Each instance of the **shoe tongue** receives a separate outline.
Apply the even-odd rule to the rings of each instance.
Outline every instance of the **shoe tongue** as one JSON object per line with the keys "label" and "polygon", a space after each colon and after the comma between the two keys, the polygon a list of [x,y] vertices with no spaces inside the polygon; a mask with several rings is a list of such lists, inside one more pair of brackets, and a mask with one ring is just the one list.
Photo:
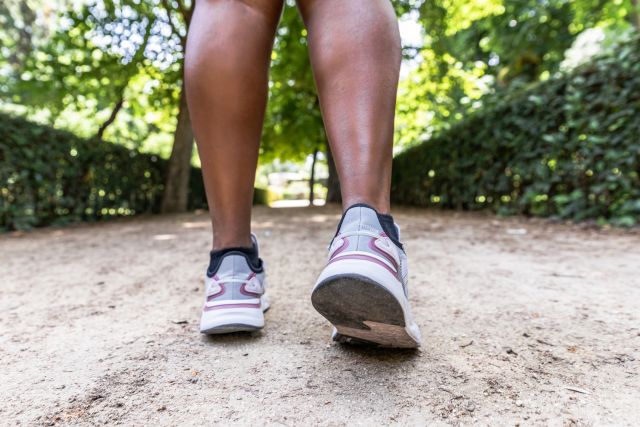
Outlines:
{"label": "shoe tongue", "polygon": [[377,233],[383,230],[375,210],[371,208],[362,206],[355,206],[348,209],[345,213],[339,231],[339,233],[366,230]]}
{"label": "shoe tongue", "polygon": [[244,277],[249,275],[252,271],[249,266],[247,260],[244,255],[238,254],[232,252],[226,255],[225,255],[216,273],[220,277],[233,277],[237,276]]}

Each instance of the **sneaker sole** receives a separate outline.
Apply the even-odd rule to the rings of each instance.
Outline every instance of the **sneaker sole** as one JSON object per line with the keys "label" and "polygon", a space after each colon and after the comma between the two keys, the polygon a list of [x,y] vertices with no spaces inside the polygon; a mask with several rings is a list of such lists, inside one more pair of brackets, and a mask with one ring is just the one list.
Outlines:
{"label": "sneaker sole", "polygon": [[364,276],[353,274],[340,274],[326,278],[315,287],[311,297],[314,308],[330,322],[335,326],[337,333],[334,338],[338,342],[372,344],[383,347],[402,348],[417,348],[421,344],[408,333],[404,309],[394,295],[383,286]]}
{"label": "sneaker sole", "polygon": [[246,324],[226,324],[218,326],[209,328],[201,331],[201,333],[208,335],[214,335],[231,333],[238,332],[250,332],[257,331],[264,328]]}
{"label": "sneaker sole", "polygon": [[201,321],[200,332],[207,335],[211,335],[224,334],[238,332],[254,332],[262,329],[265,325],[264,314],[269,308],[268,302],[263,301],[261,309],[241,309],[233,308],[218,311],[214,316],[205,316]]}

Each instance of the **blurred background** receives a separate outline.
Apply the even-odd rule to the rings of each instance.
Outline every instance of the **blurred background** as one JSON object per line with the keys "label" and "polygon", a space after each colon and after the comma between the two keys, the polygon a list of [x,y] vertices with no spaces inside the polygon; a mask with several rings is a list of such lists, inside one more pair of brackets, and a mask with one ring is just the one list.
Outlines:
{"label": "blurred background", "polygon": [[[640,11],[637,0],[394,0],[400,24],[404,55],[397,109],[393,194],[394,203],[454,209],[487,210],[503,215],[522,214],[627,226],[636,224],[640,215]],[[182,65],[193,2],[188,0],[3,0],[0,6],[0,230],[11,230],[145,213],[174,212],[207,208],[183,90]],[[301,206],[339,201],[339,183],[326,139],[307,53],[307,34],[292,1],[287,2],[272,56],[269,99],[254,203],[276,206]]]}

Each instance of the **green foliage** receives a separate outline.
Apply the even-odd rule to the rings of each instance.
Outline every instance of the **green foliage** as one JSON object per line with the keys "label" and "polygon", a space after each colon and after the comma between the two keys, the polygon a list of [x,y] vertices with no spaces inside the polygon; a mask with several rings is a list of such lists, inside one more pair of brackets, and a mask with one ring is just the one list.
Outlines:
{"label": "green foliage", "polygon": [[[130,146],[152,148],[156,151],[170,152],[170,136],[174,129],[182,78],[183,45],[186,37],[186,20],[191,12],[191,2],[187,0],[176,1],[154,0],[142,2],[135,0],[85,0],[59,6],[58,12],[48,11],[56,19],[50,19],[47,37],[22,37],[24,47],[12,42],[19,29],[27,35],[37,32],[38,25],[34,19],[12,19],[7,31],[12,30],[6,38],[0,29],[1,49],[7,52],[6,57],[0,56],[0,105],[19,105],[27,117],[89,137],[95,134],[115,110],[118,117],[106,133],[107,139],[127,141]],[[21,15],[18,8],[8,17],[35,14],[34,9],[41,0],[30,0],[31,7],[23,3]],[[159,141],[169,148],[156,149]]]}
{"label": "green foliage", "polygon": [[[0,229],[19,229],[84,220],[93,220],[110,217],[157,211],[162,190],[166,161],[156,156],[141,153],[115,144],[80,138],[70,133],[34,124],[23,119],[0,114]],[[206,206],[202,181],[199,176],[191,180],[190,199],[191,208],[198,208]],[[193,169],[191,174],[200,175],[199,169]]]}
{"label": "green foliage", "polygon": [[[182,85],[182,65],[186,35],[194,1],[190,0],[24,0],[5,0],[0,3],[0,110],[20,113],[29,118],[88,137],[99,137],[129,147],[169,156]],[[422,26],[423,42],[403,49],[410,71],[400,86],[396,133],[399,146],[408,147],[452,126],[476,110],[493,111],[506,106],[491,106],[491,98],[506,96],[554,75],[558,70],[567,66],[567,50],[584,30],[595,28],[614,35],[640,28],[637,0],[513,0],[393,0],[397,16],[409,15]],[[262,164],[276,159],[298,162],[325,145],[326,138],[307,50],[307,34],[292,0],[288,0],[274,46],[269,95],[270,101],[266,116],[261,155]],[[60,194],[59,178],[69,175],[82,178],[83,165],[71,160],[71,171],[50,171],[40,166],[20,172],[38,179],[55,181],[37,187],[44,195],[33,193],[34,183],[17,197],[21,202],[9,208],[6,202],[10,185],[3,183],[2,216],[15,209],[25,224],[46,224],[66,218],[92,218],[85,207],[68,202],[50,201],[46,194]],[[12,152],[15,142],[0,141],[4,157],[0,159],[3,173],[22,186],[29,182],[12,176],[19,168],[8,161],[25,162],[27,150],[34,150],[39,160],[48,149],[44,135],[32,142],[25,136],[21,146],[25,151]],[[550,214],[573,217],[566,209],[578,209],[572,200],[589,200],[589,193],[580,186],[582,193],[571,193],[575,199],[558,197]],[[47,206],[48,218],[22,216],[28,196]],[[99,146],[92,138],[77,157],[116,150]],[[564,103],[560,120],[578,121],[579,114]],[[584,157],[596,156],[603,145],[614,143],[610,141],[583,147]],[[135,202],[135,209],[103,202],[108,216],[111,209],[148,210],[148,206]],[[51,150],[57,157],[74,148],[55,145]],[[140,171],[161,162],[140,161]],[[509,202],[502,209],[528,211]],[[560,96],[569,99],[570,87],[562,87]],[[1,219],[5,227],[16,227],[6,219]],[[507,160],[497,157],[489,161],[498,164]],[[597,213],[605,219],[619,214]],[[550,192],[531,192],[534,198]],[[153,177],[153,185],[161,186],[161,180]],[[201,179],[192,179],[192,185],[201,185]],[[96,168],[108,167],[100,159]],[[526,200],[525,195],[517,195],[518,200]],[[534,118],[530,126],[539,126]]]}
{"label": "green foliage", "polygon": [[254,190],[253,205],[268,205],[274,200],[274,196],[268,188],[262,188],[256,187]]}
{"label": "green foliage", "polygon": [[619,225],[632,225],[640,220],[640,38],[620,45],[610,54],[603,56],[563,77],[544,82],[531,89],[513,95],[472,114],[456,125],[419,145],[409,149],[394,159],[393,199],[400,203],[462,209],[489,209],[502,214],[516,213],[576,220],[596,219]]}
{"label": "green foliage", "polygon": [[637,15],[631,0],[608,2],[601,0],[512,0],[416,0],[411,7],[417,11],[425,34],[424,44],[414,59],[416,66],[400,86],[396,135],[400,146],[410,146],[440,130],[448,128],[471,112],[484,106],[484,97],[516,90],[554,75],[564,60],[566,51],[584,30],[596,28],[614,35],[629,30]]}
{"label": "green foliage", "polygon": [[309,61],[307,32],[295,7],[289,3],[284,10],[273,51],[270,78],[269,102],[266,114],[261,151],[261,161],[270,161],[277,159],[299,161],[315,151],[324,147],[325,141],[324,129],[314,79]]}

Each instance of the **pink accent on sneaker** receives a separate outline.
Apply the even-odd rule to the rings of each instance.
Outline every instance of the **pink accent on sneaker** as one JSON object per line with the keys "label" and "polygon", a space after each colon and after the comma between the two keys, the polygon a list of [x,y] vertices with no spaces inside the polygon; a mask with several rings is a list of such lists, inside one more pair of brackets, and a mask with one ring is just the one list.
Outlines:
{"label": "pink accent on sneaker", "polygon": [[[239,289],[241,294],[247,296],[259,298],[263,295],[260,293],[253,292],[246,289],[247,283],[243,283]],[[246,278],[247,282],[254,278],[256,274],[257,273],[253,272]]]}
{"label": "pink accent on sneaker", "polygon": [[348,247],[349,243],[347,239],[343,238],[339,238],[341,239],[341,244],[334,252],[331,256],[330,259],[332,259],[337,255],[344,251]]}
{"label": "pink accent on sneaker", "polygon": [[243,283],[241,287],[240,288],[240,293],[246,296],[249,296],[258,298],[262,296],[262,294],[249,291],[246,288],[247,283]]}
{"label": "pink accent on sneaker", "polygon": [[220,291],[212,295],[207,296],[207,301],[210,301],[223,294],[224,294],[225,290],[225,286],[224,283],[219,283],[218,286],[220,287]]}
{"label": "pink accent on sneaker", "polygon": [[372,262],[381,266],[388,270],[390,273],[402,283],[402,282],[398,277],[398,272],[394,270],[385,263],[371,256],[362,254],[353,254],[351,255],[346,255],[330,260],[328,264],[330,264],[337,261],[350,259],[353,260],[363,260]]}
{"label": "pink accent on sneaker", "polygon": [[371,239],[369,242],[368,247],[375,252],[381,255],[391,263],[396,271],[398,271],[399,267],[397,261],[389,254],[379,248],[375,243],[376,239]]}

